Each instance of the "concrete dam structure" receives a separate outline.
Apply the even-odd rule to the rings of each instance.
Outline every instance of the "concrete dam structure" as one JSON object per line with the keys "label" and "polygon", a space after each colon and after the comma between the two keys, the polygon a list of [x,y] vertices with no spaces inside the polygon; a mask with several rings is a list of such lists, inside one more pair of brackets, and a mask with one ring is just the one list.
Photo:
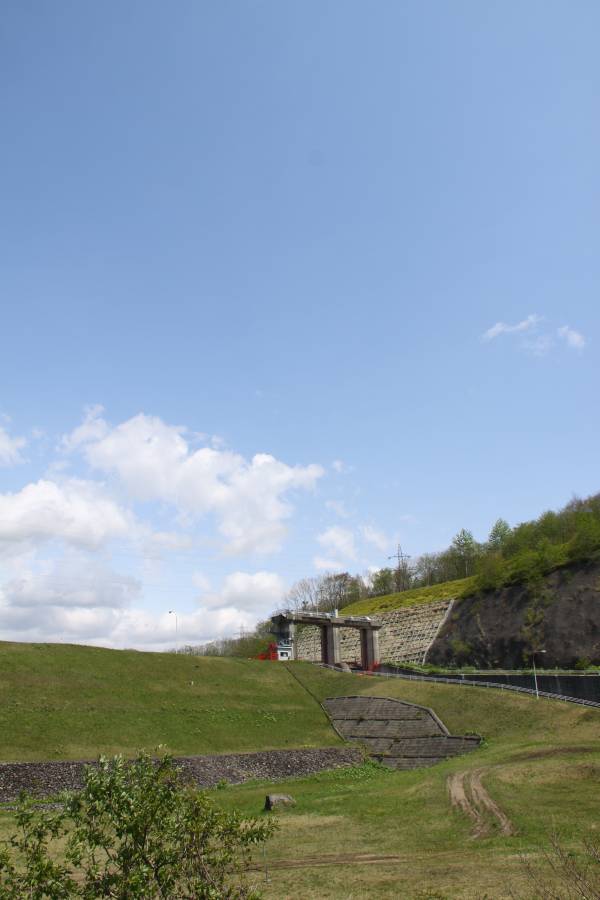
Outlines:
{"label": "concrete dam structure", "polygon": [[[421,664],[425,662],[428,651],[451,612],[454,600],[441,600],[424,603],[374,615],[372,620],[380,625],[378,640],[379,660],[395,664],[410,663]],[[323,659],[321,632],[320,628],[307,623],[296,631],[295,640],[295,658],[313,662],[328,661]],[[339,630],[339,661],[360,666],[364,655],[360,635],[356,629],[344,628]]]}

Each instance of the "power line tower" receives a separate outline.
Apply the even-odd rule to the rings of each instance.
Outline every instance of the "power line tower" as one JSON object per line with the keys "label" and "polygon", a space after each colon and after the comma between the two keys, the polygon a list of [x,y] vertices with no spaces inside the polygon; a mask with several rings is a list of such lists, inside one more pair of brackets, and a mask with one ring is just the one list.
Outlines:
{"label": "power line tower", "polygon": [[408,565],[408,561],[412,556],[403,553],[401,546],[398,542],[396,553],[388,556],[388,560],[395,559],[397,562],[394,573],[397,590],[401,591],[406,590],[410,587],[411,573]]}
{"label": "power line tower", "polygon": [[411,556],[403,553],[400,543],[397,544],[397,552],[387,557],[389,559],[397,559],[397,567],[398,569],[402,568],[404,563],[410,559],[411,559]]}

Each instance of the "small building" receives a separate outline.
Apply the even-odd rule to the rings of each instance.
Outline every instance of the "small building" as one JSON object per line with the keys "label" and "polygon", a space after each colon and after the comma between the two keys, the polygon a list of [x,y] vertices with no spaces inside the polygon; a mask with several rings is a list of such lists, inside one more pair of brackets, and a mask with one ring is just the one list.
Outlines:
{"label": "small building", "polygon": [[291,639],[280,638],[277,642],[276,646],[277,648],[277,661],[287,661],[293,659],[293,644]]}

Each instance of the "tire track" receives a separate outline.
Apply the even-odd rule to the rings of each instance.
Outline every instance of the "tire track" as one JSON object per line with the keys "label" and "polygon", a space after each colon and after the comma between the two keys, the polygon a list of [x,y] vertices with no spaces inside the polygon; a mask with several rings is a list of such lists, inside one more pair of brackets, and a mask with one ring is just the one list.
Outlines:
{"label": "tire track", "polygon": [[510,820],[488,793],[482,782],[483,769],[477,769],[467,772],[452,773],[446,781],[452,806],[459,810],[473,821],[472,838],[476,839],[486,837],[493,833],[493,825],[499,825],[501,835],[506,836],[514,835],[516,832]]}

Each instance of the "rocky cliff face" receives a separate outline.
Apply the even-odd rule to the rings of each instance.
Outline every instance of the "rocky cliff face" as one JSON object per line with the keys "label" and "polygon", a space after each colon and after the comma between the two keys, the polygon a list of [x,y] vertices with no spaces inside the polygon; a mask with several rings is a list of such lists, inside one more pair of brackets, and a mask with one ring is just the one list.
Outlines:
{"label": "rocky cliff face", "polygon": [[546,650],[545,654],[535,657],[538,665],[570,668],[586,662],[600,666],[600,564],[594,563],[560,569],[534,583],[511,586],[455,601],[450,613],[428,651],[426,662],[439,665],[466,664],[482,667],[518,668],[531,663],[532,651]]}

